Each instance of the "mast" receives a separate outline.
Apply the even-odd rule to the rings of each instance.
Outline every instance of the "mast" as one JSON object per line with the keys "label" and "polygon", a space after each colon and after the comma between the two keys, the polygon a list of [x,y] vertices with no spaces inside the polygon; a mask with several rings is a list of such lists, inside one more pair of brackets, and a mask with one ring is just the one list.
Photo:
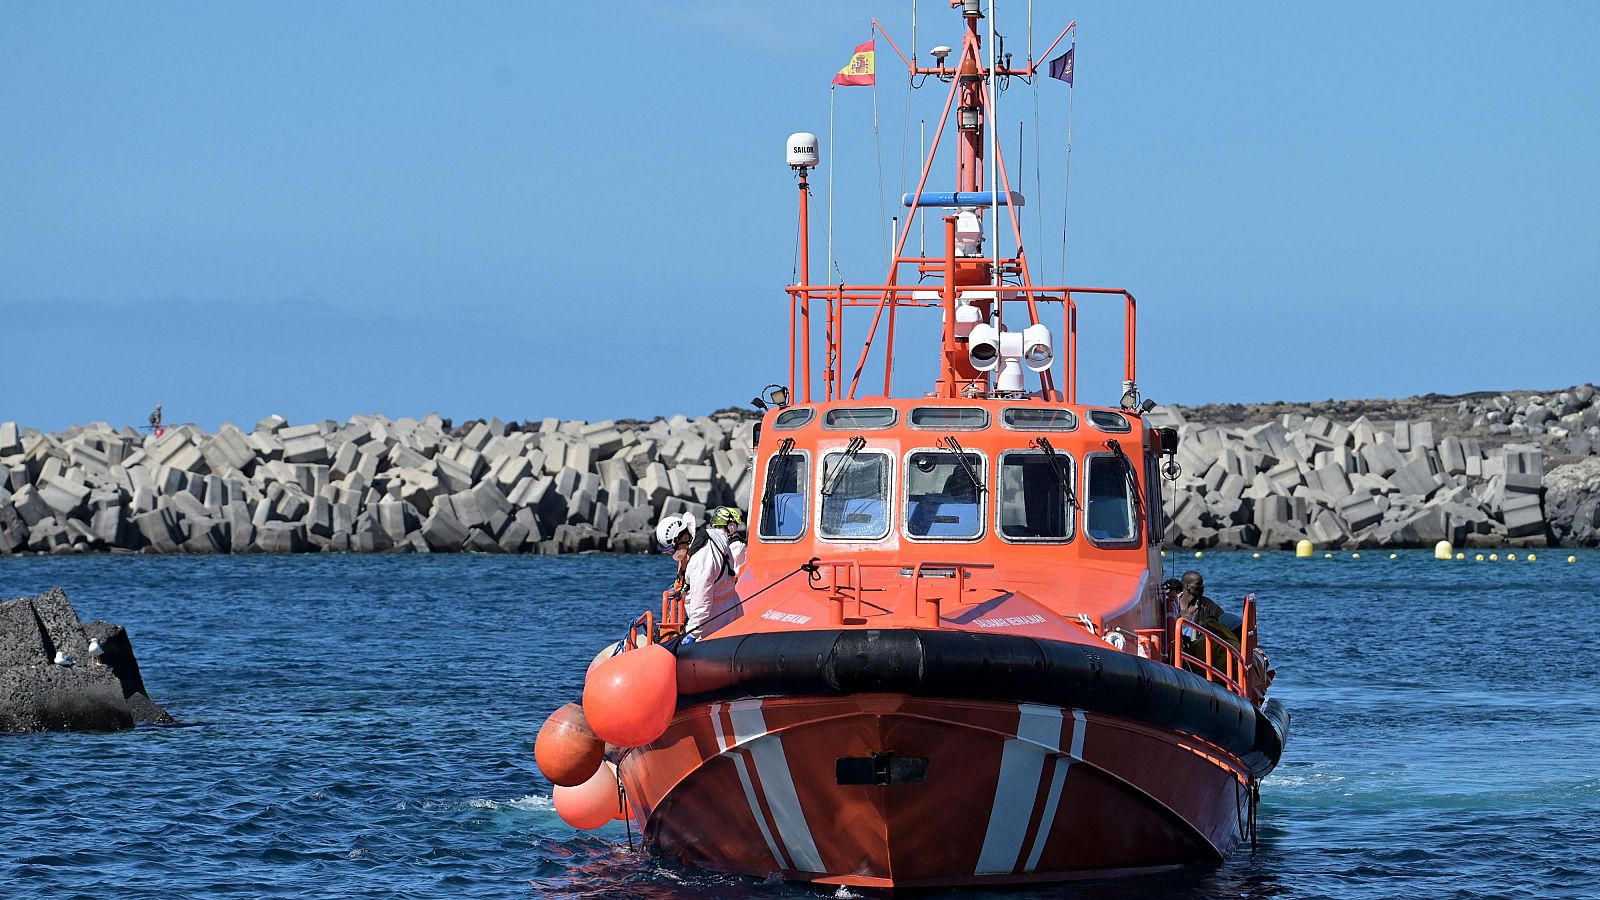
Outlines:
{"label": "mast", "polygon": [[[911,210],[901,225],[886,277],[878,284],[811,284],[807,260],[806,196],[802,190],[799,283],[787,288],[791,303],[791,348],[800,346],[806,362],[802,385],[793,393],[802,403],[810,400],[810,301],[821,300],[825,311],[824,399],[855,399],[884,318],[889,319],[880,350],[884,356],[884,397],[891,392],[899,307],[939,310],[942,320],[932,397],[1076,402],[1077,297],[1121,297],[1126,305],[1125,381],[1133,381],[1134,298],[1123,289],[1034,284],[1024,249],[1019,214],[1026,201],[1012,186],[995,122],[999,77],[1039,78],[1041,64],[1076,25],[1071,22],[1042,55],[1015,67],[990,20],[988,60],[980,25],[986,0],[951,0],[964,25],[958,50],[943,45],[931,48],[934,65],[917,63],[915,46],[909,60],[877,20],[873,27],[900,59],[916,87],[931,78],[948,87],[944,108],[926,151],[914,192],[902,199]],[[846,310],[873,313],[847,385],[842,332]],[[911,230],[929,224],[918,216],[936,216],[944,226],[944,245],[906,252]],[[942,147],[948,152],[940,168],[955,164],[954,182],[929,179]],[[1054,329],[1041,321],[1041,311],[1056,303],[1060,322]],[[1001,223],[1008,223],[1015,251],[1001,253]],[[941,140],[946,124],[954,124],[953,151]],[[1058,390],[1054,367],[1064,356],[1063,391]],[[791,363],[791,383],[802,378]]]}

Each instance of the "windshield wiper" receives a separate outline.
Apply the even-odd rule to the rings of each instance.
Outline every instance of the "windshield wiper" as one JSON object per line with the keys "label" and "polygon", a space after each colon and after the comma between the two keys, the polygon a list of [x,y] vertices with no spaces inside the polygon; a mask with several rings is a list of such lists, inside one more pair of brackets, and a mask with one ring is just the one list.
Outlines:
{"label": "windshield wiper", "polygon": [[822,496],[827,496],[832,494],[843,474],[853,459],[866,445],[866,438],[858,435],[851,438],[847,445],[842,458],[838,461],[834,470],[828,477],[821,491]]}
{"label": "windshield wiper", "polygon": [[947,436],[942,439],[946,447],[955,454],[957,461],[972,482],[976,492],[980,496],[986,489],[977,472],[956,438],[952,436]]}
{"label": "windshield wiper", "polygon": [[1117,459],[1122,463],[1130,491],[1136,510],[1141,516],[1144,512],[1144,505],[1132,462],[1122,449],[1118,441],[1114,439],[1109,439],[1104,443]]}
{"label": "windshield wiper", "polygon": [[774,492],[770,489],[774,481],[774,472],[782,472],[782,467],[791,454],[795,443],[793,438],[783,438],[775,454],[768,467],[768,489],[764,490],[762,504],[764,512],[770,512],[774,503]]}
{"label": "windshield wiper", "polygon": [[1063,492],[1070,507],[1075,509],[1079,507],[1079,503],[1071,484],[1061,468],[1062,464],[1061,459],[1047,438],[1040,436],[1033,441],[1033,445],[1037,447],[1046,455],[1049,460],[1051,470]]}

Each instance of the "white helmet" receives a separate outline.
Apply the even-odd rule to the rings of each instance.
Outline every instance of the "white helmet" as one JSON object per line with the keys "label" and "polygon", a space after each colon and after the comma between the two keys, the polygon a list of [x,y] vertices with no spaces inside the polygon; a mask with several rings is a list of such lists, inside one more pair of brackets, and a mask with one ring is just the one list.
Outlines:
{"label": "white helmet", "polygon": [[692,513],[685,513],[680,515],[666,517],[659,522],[655,532],[659,547],[663,552],[670,551],[679,536],[686,532],[693,536],[696,526],[696,520]]}

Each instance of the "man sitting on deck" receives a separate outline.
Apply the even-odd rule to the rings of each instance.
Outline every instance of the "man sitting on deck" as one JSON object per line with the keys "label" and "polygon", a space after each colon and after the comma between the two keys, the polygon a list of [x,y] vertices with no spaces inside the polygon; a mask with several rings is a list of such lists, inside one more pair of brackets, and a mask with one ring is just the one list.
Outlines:
{"label": "man sitting on deck", "polygon": [[1183,619],[1207,629],[1231,644],[1235,649],[1239,649],[1239,638],[1234,629],[1225,623],[1226,614],[1222,607],[1205,594],[1203,576],[1199,572],[1191,570],[1182,575],[1178,600],[1180,612]]}

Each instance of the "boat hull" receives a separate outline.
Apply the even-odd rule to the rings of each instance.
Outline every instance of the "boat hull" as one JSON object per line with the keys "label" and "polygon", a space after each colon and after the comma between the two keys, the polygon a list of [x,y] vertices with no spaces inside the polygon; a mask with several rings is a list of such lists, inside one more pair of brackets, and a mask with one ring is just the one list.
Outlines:
{"label": "boat hull", "polygon": [[1221,859],[1239,842],[1248,811],[1251,771],[1239,758],[1212,744],[1176,731],[1081,709],[1026,702],[942,699],[893,694],[854,694],[842,697],[746,698],[684,706],[660,740],[623,756],[620,773],[650,850],[665,857],[714,870],[832,884],[881,888],[1042,882],[1140,872]]}

